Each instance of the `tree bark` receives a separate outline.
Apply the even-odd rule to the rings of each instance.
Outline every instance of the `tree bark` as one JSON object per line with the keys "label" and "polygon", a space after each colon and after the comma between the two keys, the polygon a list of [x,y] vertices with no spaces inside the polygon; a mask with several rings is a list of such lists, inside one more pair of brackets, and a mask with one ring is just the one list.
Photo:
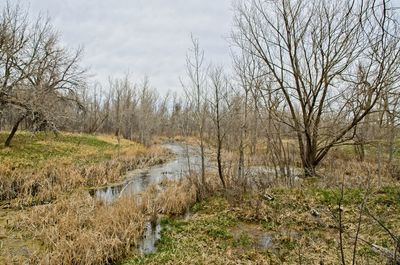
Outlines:
{"label": "tree bark", "polygon": [[226,185],[225,180],[223,175],[222,160],[222,144],[220,140],[218,140],[217,152],[217,156],[218,174],[224,189],[226,189]]}
{"label": "tree bark", "polygon": [[24,115],[20,117],[15,124],[12,129],[7,139],[6,138],[5,147],[9,147],[14,136],[18,129],[20,123],[25,119],[25,115]]}
{"label": "tree bark", "polygon": [[305,144],[305,148],[303,150],[302,157],[302,164],[304,172],[305,177],[312,177],[316,176],[316,168],[318,164],[318,163],[316,159],[316,155],[317,151],[316,152],[317,147],[310,142],[306,142]]}

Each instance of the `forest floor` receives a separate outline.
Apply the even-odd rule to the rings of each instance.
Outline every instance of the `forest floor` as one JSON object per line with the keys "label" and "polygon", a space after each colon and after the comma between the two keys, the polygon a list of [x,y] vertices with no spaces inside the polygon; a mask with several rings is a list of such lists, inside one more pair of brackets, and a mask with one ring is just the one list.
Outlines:
{"label": "forest floor", "polygon": [[[165,217],[162,222],[162,234],[156,253],[145,256],[138,256],[126,261],[125,265],[144,264],[341,264],[339,237],[339,209],[338,205],[341,195],[339,189],[319,187],[316,183],[308,183],[298,188],[272,188],[267,190],[269,196],[273,196],[273,200],[263,199],[258,196],[248,194],[242,197],[213,196],[208,199],[193,206],[189,217],[181,218]],[[365,198],[358,238],[356,257],[357,264],[387,264],[387,259],[371,250],[372,243],[393,250],[393,240],[385,229],[398,236],[400,232],[400,189],[398,185],[392,185],[369,191],[366,197],[364,189],[345,189],[341,209],[342,209],[343,249],[346,261],[351,264],[353,256],[354,243],[360,216],[360,205]],[[383,227],[377,222],[382,222]]]}

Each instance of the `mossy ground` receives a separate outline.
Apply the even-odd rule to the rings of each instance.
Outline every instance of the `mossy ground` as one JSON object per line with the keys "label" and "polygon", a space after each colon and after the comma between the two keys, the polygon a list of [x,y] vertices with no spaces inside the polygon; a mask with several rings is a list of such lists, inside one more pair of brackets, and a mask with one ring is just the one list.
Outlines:
{"label": "mossy ground", "polygon": [[[228,200],[223,196],[216,196],[195,205],[192,209],[192,216],[184,219],[167,218],[163,222],[162,238],[158,244],[158,252],[145,256],[132,258],[124,265],[145,264],[321,264],[339,264],[339,240],[338,205],[341,195],[339,188],[322,188],[311,186],[292,189],[284,188],[267,190],[275,197],[273,201],[262,200],[252,195],[246,195],[234,202]],[[393,248],[393,241],[381,226],[366,213],[366,209],[395,234],[400,234],[400,188],[396,186],[388,186],[368,192],[362,219],[357,252],[357,264],[386,264],[386,260],[371,251],[369,242],[389,248]],[[359,213],[359,207],[365,196],[365,190],[357,188],[345,189],[342,207],[344,234],[344,251],[348,262],[352,259],[353,246]],[[271,239],[271,244],[259,245],[260,236]]]}

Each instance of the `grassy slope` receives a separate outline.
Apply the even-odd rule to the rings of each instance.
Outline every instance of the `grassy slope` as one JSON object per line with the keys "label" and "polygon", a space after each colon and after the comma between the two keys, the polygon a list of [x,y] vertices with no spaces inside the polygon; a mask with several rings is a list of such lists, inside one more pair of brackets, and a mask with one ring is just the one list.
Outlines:
{"label": "grassy slope", "polygon": [[[84,164],[103,161],[109,159],[118,152],[118,148],[125,149],[132,149],[143,152],[145,151],[145,147],[137,143],[121,139],[120,146],[114,137],[103,135],[97,136],[82,134],[63,133],[56,135],[49,133],[43,133],[33,134],[26,132],[20,132],[16,134],[11,147],[7,148],[0,144],[0,164],[3,166],[10,166],[19,169],[36,168],[52,162],[57,162],[66,165],[75,163]],[[4,142],[7,136],[6,132],[0,132],[0,143]]]}
{"label": "grassy slope", "polygon": [[[273,189],[268,191],[276,197],[274,201],[261,201],[257,217],[256,203],[252,197],[245,197],[242,201],[232,204],[222,197],[214,197],[193,207],[193,216],[188,219],[164,219],[163,226],[162,239],[159,243],[157,253],[142,257],[136,257],[125,263],[130,265],[137,264],[318,264],[322,261],[326,264],[339,264],[338,253],[338,201],[341,193],[336,189],[326,189],[310,187],[298,189]],[[366,204],[368,209],[396,234],[400,234],[400,190],[397,185],[376,190],[369,196]],[[357,227],[358,207],[364,196],[364,191],[357,189],[350,189],[345,192],[343,210],[345,251],[347,260],[351,260],[355,232]],[[370,217],[363,215],[360,236],[363,240],[390,248],[394,243],[384,230]],[[360,242],[358,248],[358,261],[362,264],[386,264],[385,260],[371,251],[369,245],[364,242]],[[266,235],[272,238],[273,245],[267,248],[263,248],[258,245],[259,235]],[[311,215],[312,209],[316,210],[320,213],[318,217]]]}

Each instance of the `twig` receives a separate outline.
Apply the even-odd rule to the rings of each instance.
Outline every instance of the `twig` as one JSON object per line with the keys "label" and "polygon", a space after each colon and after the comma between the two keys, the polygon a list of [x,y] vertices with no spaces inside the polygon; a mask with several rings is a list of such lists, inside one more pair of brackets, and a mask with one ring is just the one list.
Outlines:
{"label": "twig", "polygon": [[360,210],[359,212],[357,228],[354,244],[353,252],[352,265],[355,265],[356,263],[356,256],[358,240],[361,226],[362,221],[362,217],[365,206],[368,196],[370,193],[370,178],[368,178],[368,182],[364,197],[362,202],[360,206]]}
{"label": "twig", "polygon": [[342,210],[341,206],[343,201],[344,193],[344,180],[342,180],[341,189],[341,196],[338,203],[339,209],[339,231],[340,249],[342,265],[346,265],[345,258],[343,244],[343,234],[342,215]]}

